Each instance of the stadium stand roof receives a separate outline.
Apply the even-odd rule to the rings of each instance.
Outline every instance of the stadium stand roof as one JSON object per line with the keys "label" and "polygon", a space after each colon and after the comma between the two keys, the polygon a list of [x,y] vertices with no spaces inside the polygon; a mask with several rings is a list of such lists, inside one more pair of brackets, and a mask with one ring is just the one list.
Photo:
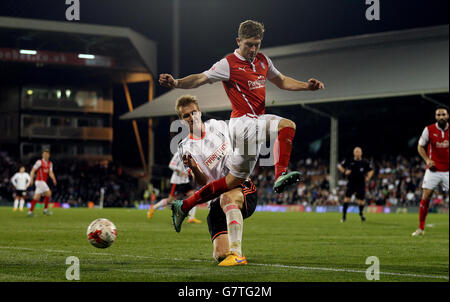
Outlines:
{"label": "stadium stand roof", "polygon": [[0,17],[0,48],[8,48],[33,49],[47,51],[69,52],[74,53],[91,54],[114,58],[115,65],[111,68],[119,70],[134,72],[146,72],[157,75],[157,48],[155,42],[136,32],[128,28],[123,27],[52,21],[21,18],[4,17]]}
{"label": "stadium stand roof", "polygon": [[[313,92],[292,92],[281,90],[270,83],[266,85],[266,107],[318,103],[423,94],[449,92],[449,36],[448,25],[438,26],[355,36],[262,49],[261,51],[271,58],[278,70],[288,76],[305,81],[314,77],[324,82],[326,90]],[[174,115],[174,107],[177,98],[185,94],[197,95],[200,107],[205,112],[232,110],[221,83],[215,83],[190,90],[174,89],[137,108],[133,111],[122,115],[120,119],[134,119]]]}

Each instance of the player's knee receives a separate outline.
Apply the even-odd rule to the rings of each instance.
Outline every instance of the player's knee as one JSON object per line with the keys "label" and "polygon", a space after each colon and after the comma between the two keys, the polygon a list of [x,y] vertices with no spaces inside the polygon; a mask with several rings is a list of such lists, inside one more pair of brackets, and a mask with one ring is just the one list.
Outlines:
{"label": "player's knee", "polygon": [[424,200],[428,200],[427,201],[431,199],[431,194],[430,192],[426,192],[424,191],[422,195],[422,199]]}
{"label": "player's knee", "polygon": [[225,208],[228,205],[234,203],[233,200],[233,195],[228,192],[224,193],[223,193],[220,198],[220,202],[221,208]]}
{"label": "player's knee", "polygon": [[430,200],[433,192],[433,190],[427,189],[424,188],[422,194],[422,199],[425,200]]}
{"label": "player's knee", "polygon": [[235,205],[239,207],[240,208],[242,208],[243,199],[243,195],[241,190],[239,189],[234,189],[234,190],[223,193],[220,198],[220,204],[221,208],[225,211],[225,208],[230,205]]}
{"label": "player's knee", "polygon": [[292,121],[288,119],[283,119],[279,121],[278,131],[280,131],[282,129],[287,127],[292,128],[295,130],[296,129],[296,125],[295,122]]}

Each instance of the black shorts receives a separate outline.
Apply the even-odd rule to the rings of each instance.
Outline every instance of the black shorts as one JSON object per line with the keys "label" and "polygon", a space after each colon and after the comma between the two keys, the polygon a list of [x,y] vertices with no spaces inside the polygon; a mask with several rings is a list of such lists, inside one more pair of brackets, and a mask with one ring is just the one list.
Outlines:
{"label": "black shorts", "polygon": [[183,184],[176,184],[175,190],[175,194],[181,194],[186,195],[186,193],[194,189],[192,185],[190,183],[187,183]]}
{"label": "black shorts", "polygon": [[345,196],[349,198],[355,193],[356,193],[356,199],[360,200],[364,200],[365,198],[365,184],[363,183],[353,183],[349,182],[346,190]]}
{"label": "black shorts", "polygon": [[17,190],[16,188],[15,193],[15,197],[25,197],[27,195],[27,191],[25,190]]}
{"label": "black shorts", "polygon": [[[227,234],[227,227],[226,216],[223,210],[220,205],[220,198],[217,198],[210,203],[210,209],[209,213],[207,217],[208,226],[212,241],[218,236],[222,234]],[[257,204],[257,191],[255,185],[250,181],[246,181],[241,185],[244,197],[243,208],[242,206],[241,212],[244,219],[250,217],[254,212],[256,208]]]}

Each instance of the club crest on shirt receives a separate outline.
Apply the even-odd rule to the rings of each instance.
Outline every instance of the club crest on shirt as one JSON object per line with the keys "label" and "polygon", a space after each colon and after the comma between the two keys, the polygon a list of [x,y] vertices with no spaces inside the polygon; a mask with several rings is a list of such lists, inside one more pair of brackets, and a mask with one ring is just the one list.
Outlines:
{"label": "club crest on shirt", "polygon": [[260,62],[261,67],[265,70],[265,64],[262,62]]}

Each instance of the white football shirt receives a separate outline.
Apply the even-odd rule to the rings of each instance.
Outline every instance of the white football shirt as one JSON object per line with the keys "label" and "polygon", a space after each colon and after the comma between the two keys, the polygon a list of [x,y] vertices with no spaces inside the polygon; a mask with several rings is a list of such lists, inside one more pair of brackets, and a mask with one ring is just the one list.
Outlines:
{"label": "white football shirt", "polygon": [[204,123],[205,127],[205,132],[202,138],[196,139],[190,135],[180,142],[178,152],[183,155],[191,155],[197,164],[208,178],[208,182],[219,179],[227,175],[231,166],[231,157],[233,153],[232,146],[229,134],[228,125],[225,121],[211,119]]}
{"label": "white football shirt", "polygon": [[11,182],[17,190],[26,190],[27,186],[30,182],[31,179],[29,174],[25,172],[23,173],[18,172],[14,174],[15,175],[11,178]]}
{"label": "white football shirt", "polygon": [[[189,178],[188,176],[180,155],[177,151],[172,158],[169,164],[169,168],[174,171],[173,172],[170,181],[171,184],[184,184],[189,183]],[[183,174],[179,172],[182,171],[187,174],[183,176]]]}

